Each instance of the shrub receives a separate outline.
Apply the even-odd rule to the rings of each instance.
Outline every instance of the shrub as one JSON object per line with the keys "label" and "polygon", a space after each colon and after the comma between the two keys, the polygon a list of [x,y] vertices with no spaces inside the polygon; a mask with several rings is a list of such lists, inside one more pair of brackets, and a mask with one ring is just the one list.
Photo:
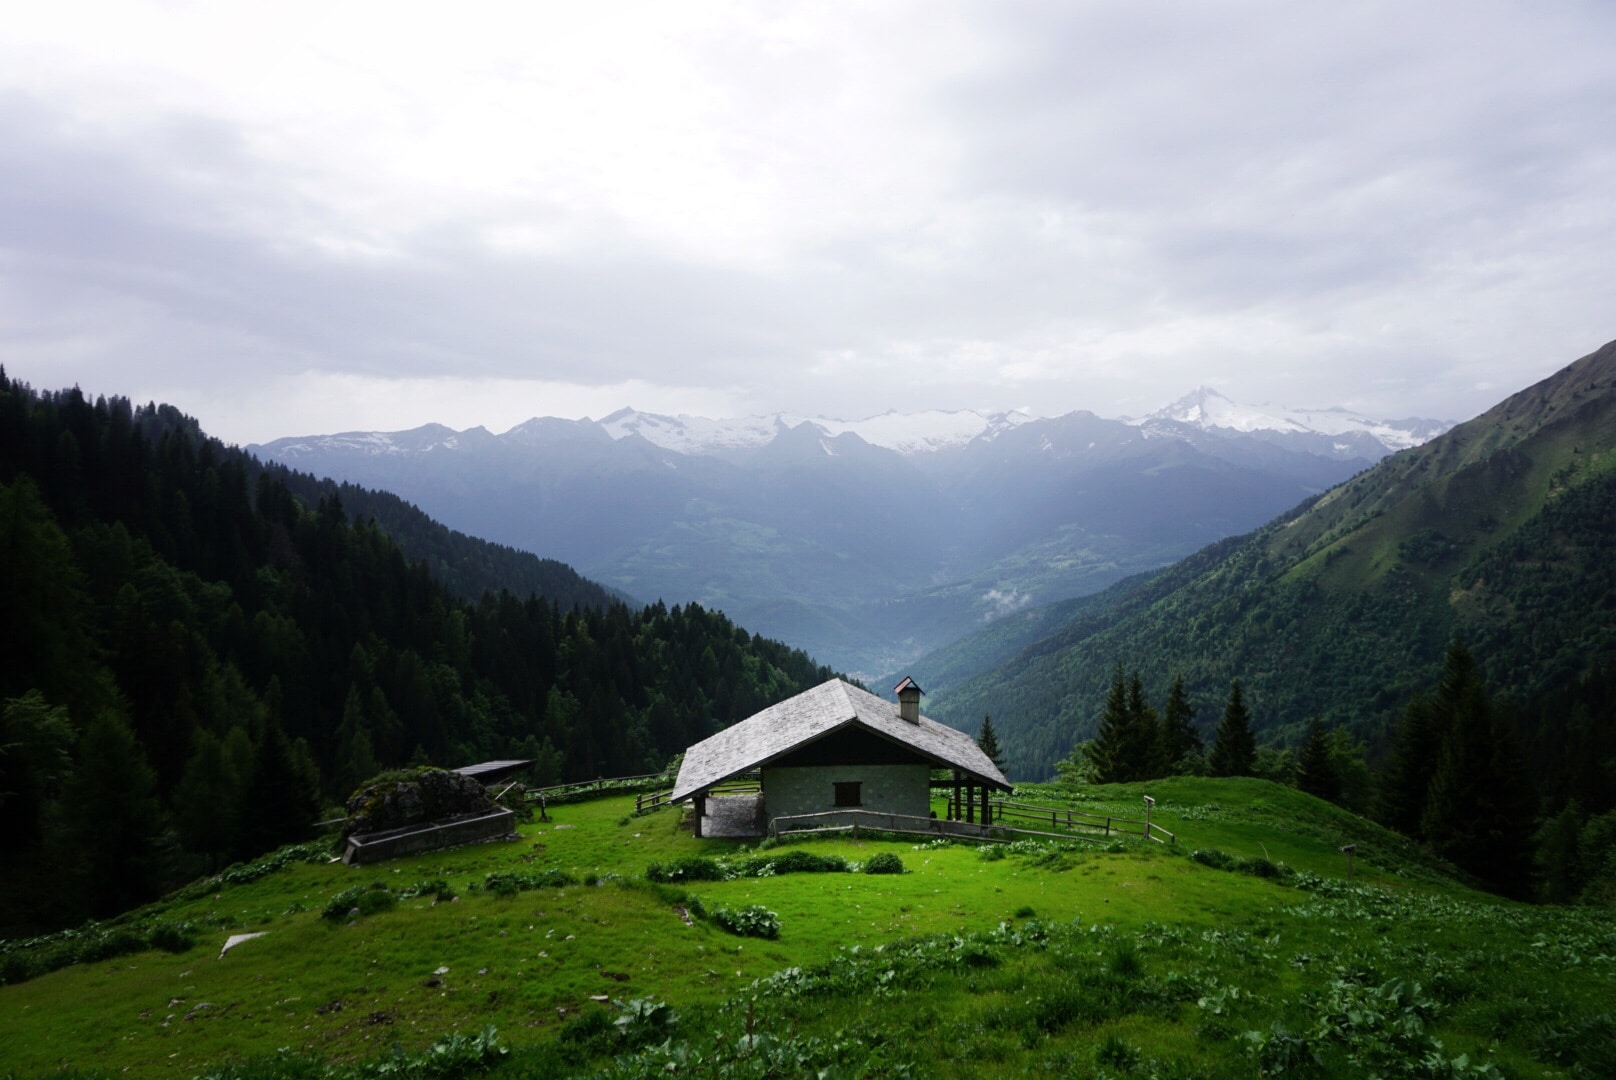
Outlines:
{"label": "shrub", "polygon": [[[579,883],[577,879],[556,867],[532,873],[510,872],[490,872],[486,874],[480,888],[500,898],[510,898],[521,892],[544,888],[560,888]],[[472,885],[474,892],[480,886]]]}
{"label": "shrub", "polygon": [[743,864],[743,876],[757,876],[756,871],[766,865],[772,866],[774,874],[803,873],[838,873],[847,871],[847,861],[838,855],[818,855],[799,848],[774,857],[754,858]]}
{"label": "shrub", "polygon": [[1115,950],[1110,959],[1109,967],[1112,974],[1120,979],[1129,980],[1136,979],[1142,975],[1144,970],[1143,963],[1136,948],[1130,942],[1124,942]]}
{"label": "shrub", "polygon": [[722,908],[712,911],[712,920],[727,932],[737,935],[773,940],[780,937],[780,921],[777,914],[759,905],[752,905],[738,910]]}
{"label": "shrub", "polygon": [[1262,878],[1274,879],[1284,876],[1284,872],[1282,868],[1263,856],[1244,860],[1238,868],[1243,872]]}
{"label": "shrub", "polygon": [[621,1041],[631,1047],[636,1047],[666,1039],[671,1033],[677,1022],[677,1014],[667,1003],[651,998],[639,998],[623,1003],[617,1003],[622,1011],[615,1021],[614,1026]]}
{"label": "shrub", "polygon": [[455,899],[456,895],[446,881],[439,879],[418,881],[396,892],[399,900],[407,900],[430,896],[437,902],[447,902]]}
{"label": "shrub", "polygon": [[445,1080],[491,1069],[508,1051],[498,1040],[496,1029],[490,1024],[474,1037],[456,1033],[438,1040],[411,1062],[414,1067],[408,1073],[431,1080]]}
{"label": "shrub", "polygon": [[185,952],[194,947],[196,943],[195,928],[190,923],[176,922],[164,922],[153,928],[149,939],[152,946],[170,953],[178,954]]}
{"label": "shrub", "polygon": [[0,983],[13,984],[24,982],[44,973],[47,969],[45,962],[34,954],[26,952],[13,952],[5,955],[0,961]]}
{"label": "shrub", "polygon": [[707,857],[692,856],[680,859],[672,863],[652,863],[647,867],[646,878],[651,881],[667,883],[685,881],[720,881],[725,879],[724,868],[716,861]]}
{"label": "shrub", "polygon": [[330,900],[322,911],[322,918],[335,922],[344,921],[348,916],[349,912],[357,908],[359,899],[368,889],[363,885],[355,885],[341,891]]}
{"label": "shrub", "polygon": [[579,1047],[593,1054],[601,1054],[609,1051],[616,1030],[611,1017],[602,1009],[591,1008],[564,1024],[559,1037],[563,1043]]}
{"label": "shrub", "polygon": [[894,853],[884,852],[873,856],[865,863],[864,874],[904,874],[904,866],[900,857]]}
{"label": "shrub", "polygon": [[395,895],[385,889],[373,889],[361,893],[356,905],[361,915],[366,916],[371,916],[395,909],[398,901]]}
{"label": "shrub", "polygon": [[116,929],[99,934],[87,940],[76,952],[75,962],[83,963],[100,961],[143,951],[148,947],[145,938],[127,929]]}
{"label": "shrub", "polygon": [[1268,1031],[1249,1030],[1244,1033],[1247,1051],[1255,1061],[1260,1076],[1302,1076],[1315,1074],[1322,1067],[1322,1060],[1304,1036],[1291,1032],[1278,1020],[1271,1023]]}
{"label": "shrub", "polygon": [[1107,1034],[1095,1051],[1095,1064],[1116,1068],[1126,1072],[1131,1072],[1140,1064],[1142,1057],[1141,1050],[1115,1034]]}
{"label": "shrub", "polygon": [[1196,849],[1191,852],[1189,856],[1192,860],[1215,869],[1226,870],[1232,869],[1236,866],[1237,860],[1228,854],[1216,849]]}

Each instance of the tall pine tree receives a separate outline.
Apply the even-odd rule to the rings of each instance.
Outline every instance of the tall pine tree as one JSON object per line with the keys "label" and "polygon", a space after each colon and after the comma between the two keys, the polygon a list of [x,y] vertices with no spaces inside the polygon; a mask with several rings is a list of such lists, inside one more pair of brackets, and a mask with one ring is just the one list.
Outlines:
{"label": "tall pine tree", "polygon": [[1243,692],[1239,678],[1231,682],[1230,691],[1222,717],[1216,730],[1213,747],[1209,755],[1208,764],[1211,775],[1221,777],[1252,775],[1256,754],[1255,739],[1252,731],[1250,713],[1243,699]]}
{"label": "tall pine tree", "polygon": [[1178,767],[1186,758],[1200,753],[1204,750],[1201,737],[1194,727],[1194,711],[1187,698],[1183,683],[1183,678],[1180,673],[1174,679],[1170,687],[1162,719],[1161,731],[1162,753],[1167,769],[1171,771]]}
{"label": "tall pine tree", "polygon": [[1381,823],[1410,837],[1422,837],[1421,824],[1431,779],[1435,773],[1450,717],[1443,715],[1432,698],[1424,694],[1417,694],[1409,701],[1377,780],[1375,802],[1375,816]]}
{"label": "tall pine tree", "polygon": [[1003,755],[990,715],[985,714],[983,724],[977,740],[978,746],[994,765],[1003,771],[1004,766]]}
{"label": "tall pine tree", "polygon": [[1521,764],[1522,753],[1510,727],[1494,710],[1473,661],[1460,674],[1464,681],[1438,691],[1440,698],[1451,689],[1452,719],[1426,798],[1420,826],[1432,850],[1508,894],[1523,897],[1530,893],[1533,801]]}
{"label": "tall pine tree", "polygon": [[1154,779],[1165,775],[1167,771],[1157,714],[1146,698],[1140,674],[1136,671],[1130,676],[1128,694],[1128,720],[1125,743],[1128,779],[1134,781]]}
{"label": "tall pine tree", "polygon": [[79,868],[84,875],[90,915],[105,919],[156,896],[162,875],[159,841],[162,824],[156,792],[156,776],[128,724],[117,713],[106,709],[91,720],[80,742],[77,770],[68,784],[64,797]]}
{"label": "tall pine tree", "polygon": [[1332,740],[1324,728],[1320,717],[1316,713],[1309,721],[1307,736],[1297,760],[1295,780],[1297,788],[1304,792],[1332,802],[1339,801],[1341,793],[1341,779],[1337,772],[1332,750]]}
{"label": "tall pine tree", "polygon": [[1128,687],[1120,660],[1116,666],[1112,682],[1094,738],[1084,748],[1096,781],[1100,783],[1122,782],[1129,779],[1128,747],[1130,714],[1129,710]]}

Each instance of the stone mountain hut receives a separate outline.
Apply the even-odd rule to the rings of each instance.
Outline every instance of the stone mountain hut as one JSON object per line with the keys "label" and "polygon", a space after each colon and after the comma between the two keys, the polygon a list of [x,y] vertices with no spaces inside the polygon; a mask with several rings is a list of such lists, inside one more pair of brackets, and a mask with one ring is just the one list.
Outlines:
{"label": "stone mountain hut", "polygon": [[[989,790],[1011,791],[1009,782],[970,736],[919,714],[920,687],[907,677],[895,689],[900,701],[894,704],[835,678],[776,704],[688,748],[672,793],[671,802],[694,801],[697,835],[758,835],[780,818],[852,810],[929,819],[931,770],[950,770],[955,791],[949,815],[986,824]],[[735,799],[708,799],[713,789],[753,769],[760,770],[761,794],[747,798],[744,808]],[[721,824],[711,815],[719,803],[730,804]]]}

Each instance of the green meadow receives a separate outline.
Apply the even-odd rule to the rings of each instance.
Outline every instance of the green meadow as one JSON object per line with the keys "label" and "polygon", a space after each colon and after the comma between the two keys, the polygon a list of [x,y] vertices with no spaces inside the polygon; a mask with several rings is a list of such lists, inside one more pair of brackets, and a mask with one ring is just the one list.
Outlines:
{"label": "green meadow", "polygon": [[[433,853],[360,869],[290,857],[273,872],[223,874],[102,927],[5,948],[0,1004],[0,1073],[28,1077],[65,1071],[123,1076],[694,1076],[1533,1077],[1616,1076],[1616,918],[1606,909],[1528,907],[1478,892],[1406,841],[1324,802],[1266,781],[1181,779],[1131,787],[1021,789],[1022,801],[1136,818],[1147,790],[1157,801],[1152,819],[1178,835],[1172,847],[1128,837],[981,845],[886,837],[804,839],[766,847],[692,838],[676,808],[635,815],[631,796],[552,807],[549,821],[523,825],[520,840]],[[106,954],[45,972],[67,954],[118,938],[167,946]],[[903,874],[862,873],[884,853],[901,859]],[[843,872],[789,872],[793,864],[839,861]],[[723,928],[728,923],[779,936],[742,936]],[[227,937],[262,932],[222,955]],[[1357,844],[1351,882],[1341,846]]]}

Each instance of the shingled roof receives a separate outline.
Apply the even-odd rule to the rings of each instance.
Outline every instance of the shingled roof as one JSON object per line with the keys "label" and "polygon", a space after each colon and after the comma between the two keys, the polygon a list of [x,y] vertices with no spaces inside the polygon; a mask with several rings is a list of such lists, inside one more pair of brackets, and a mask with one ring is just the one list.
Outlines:
{"label": "shingled roof", "polygon": [[850,725],[860,726],[879,736],[908,747],[942,767],[960,769],[980,782],[1009,791],[1009,782],[969,735],[921,716],[918,725],[901,719],[898,705],[834,678],[762,711],[690,747],[685,754],[671,801],[680,801],[747,770],[764,765],[804,745]]}

